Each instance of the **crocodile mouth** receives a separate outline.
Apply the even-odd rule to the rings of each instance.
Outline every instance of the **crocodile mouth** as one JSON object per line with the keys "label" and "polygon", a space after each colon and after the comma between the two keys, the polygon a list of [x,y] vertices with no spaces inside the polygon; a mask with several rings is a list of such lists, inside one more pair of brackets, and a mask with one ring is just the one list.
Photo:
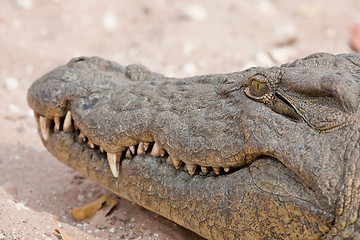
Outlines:
{"label": "crocodile mouth", "polygon": [[122,160],[127,159],[131,159],[137,156],[142,156],[149,154],[153,157],[160,157],[166,160],[167,163],[172,165],[175,169],[184,171],[191,175],[200,175],[204,176],[207,175],[212,176],[229,174],[245,166],[237,167],[220,167],[202,166],[195,164],[186,163],[169,155],[167,151],[154,141],[150,142],[139,141],[139,144],[128,146],[122,146],[117,153],[106,152],[102,146],[94,144],[91,138],[85,135],[73,119],[71,111],[67,111],[66,115],[62,117],[46,117],[34,112],[35,118],[38,125],[41,137],[46,142],[52,134],[58,134],[62,132],[72,134],[77,141],[93,151],[96,152],[106,159],[112,174],[115,178],[119,177],[119,171]]}

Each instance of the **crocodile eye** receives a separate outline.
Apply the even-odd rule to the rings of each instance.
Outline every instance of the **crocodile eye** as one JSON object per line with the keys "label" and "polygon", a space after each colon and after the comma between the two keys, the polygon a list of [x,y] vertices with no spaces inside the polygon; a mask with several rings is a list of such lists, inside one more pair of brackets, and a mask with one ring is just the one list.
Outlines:
{"label": "crocodile eye", "polygon": [[251,82],[250,89],[251,94],[257,97],[261,97],[262,96],[266,93],[268,92],[268,88],[267,84],[259,81],[255,79],[254,78]]}

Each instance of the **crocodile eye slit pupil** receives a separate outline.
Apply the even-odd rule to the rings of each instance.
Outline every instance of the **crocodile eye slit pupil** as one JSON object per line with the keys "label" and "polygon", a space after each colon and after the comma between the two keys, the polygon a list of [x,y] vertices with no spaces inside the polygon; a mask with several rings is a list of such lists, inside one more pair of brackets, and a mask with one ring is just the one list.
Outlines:
{"label": "crocodile eye slit pupil", "polygon": [[263,96],[268,91],[268,87],[265,83],[258,81],[254,79],[251,83],[250,88],[252,94],[257,97]]}

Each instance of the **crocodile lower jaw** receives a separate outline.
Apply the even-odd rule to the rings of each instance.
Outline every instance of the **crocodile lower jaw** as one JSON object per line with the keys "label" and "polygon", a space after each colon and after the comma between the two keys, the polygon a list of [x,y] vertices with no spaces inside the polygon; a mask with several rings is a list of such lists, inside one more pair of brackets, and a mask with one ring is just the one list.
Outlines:
{"label": "crocodile lower jaw", "polygon": [[73,133],[78,142],[84,143],[88,147],[94,150],[94,151],[99,150],[102,154],[106,155],[111,172],[116,179],[119,175],[119,165],[123,159],[131,159],[138,154],[140,156],[149,153],[154,157],[166,157],[166,162],[173,165],[178,170],[184,170],[191,175],[197,174],[204,175],[216,175],[230,173],[237,168],[223,167],[201,166],[195,164],[182,162],[182,160],[171,157],[168,153],[155,142],[144,142],[140,141],[137,145],[127,146],[121,146],[122,151],[114,153],[105,151],[102,146],[94,144],[92,140],[79,129],[73,119],[70,111],[63,117],[55,117],[51,118],[40,115],[34,112],[35,117],[39,127],[42,139],[47,142],[50,134],[64,132],[69,133]]}

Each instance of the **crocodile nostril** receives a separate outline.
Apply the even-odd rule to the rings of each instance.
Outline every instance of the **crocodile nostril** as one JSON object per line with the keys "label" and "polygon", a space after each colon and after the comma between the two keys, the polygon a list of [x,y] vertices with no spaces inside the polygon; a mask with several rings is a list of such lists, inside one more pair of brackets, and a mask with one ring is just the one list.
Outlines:
{"label": "crocodile nostril", "polygon": [[72,62],[79,62],[87,60],[86,59],[86,57],[76,57],[78,58],[74,58],[73,57]]}

